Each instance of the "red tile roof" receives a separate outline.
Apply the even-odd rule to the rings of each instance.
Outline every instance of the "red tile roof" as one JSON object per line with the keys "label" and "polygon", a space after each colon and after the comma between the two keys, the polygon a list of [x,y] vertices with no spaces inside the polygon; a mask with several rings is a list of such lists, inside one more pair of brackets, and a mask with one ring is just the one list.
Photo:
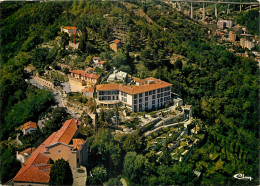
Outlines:
{"label": "red tile roof", "polygon": [[49,159],[51,159],[49,157],[40,153],[39,153],[32,163],[31,165],[34,165],[47,164]]}
{"label": "red tile roof", "polygon": [[[50,176],[49,178],[50,169],[48,170],[49,169],[43,171],[38,167],[42,166],[46,166],[48,161],[48,157],[42,154],[46,149],[45,150],[45,146],[49,145],[54,137],[56,132],[54,132],[33,152],[26,162],[25,161],[24,167],[21,168],[14,178],[13,181],[18,182],[27,182],[44,183],[48,183]],[[36,163],[40,163],[41,165],[36,166]],[[49,167],[51,166],[50,164]]]}
{"label": "red tile roof", "polygon": [[144,84],[145,82],[145,81],[139,78],[135,77],[133,77],[133,80],[136,82],[140,82],[138,83]]}
{"label": "red tile roof", "polygon": [[96,88],[97,91],[112,90],[119,90],[119,88],[120,84],[100,84],[102,85],[97,85]]}
{"label": "red tile roof", "polygon": [[61,128],[61,129],[56,132],[55,136],[50,145],[53,144],[60,142],[68,145],[72,138],[75,134],[78,129],[78,127],[81,123],[81,122],[75,119],[70,119],[65,122]]}
{"label": "red tile roof", "polygon": [[130,85],[115,84],[107,84],[97,85],[96,88],[97,91],[112,90],[119,90],[126,93],[131,94],[131,95],[145,92],[158,89],[161,88],[172,86],[172,84],[166,82],[161,80],[156,79],[156,78],[151,77],[143,80],[145,83],[145,84],[138,86],[139,85],[134,85],[128,86]]}
{"label": "red tile roof", "polygon": [[75,149],[79,150],[83,147],[81,145],[85,143],[85,140],[81,139],[73,139],[73,149]]}
{"label": "red tile roof", "polygon": [[97,79],[101,76],[98,75],[92,74],[90,74],[82,70],[72,70],[71,73],[81,75],[81,76],[93,79]]}
{"label": "red tile roof", "polygon": [[116,40],[111,41],[111,43],[116,43],[117,44],[121,42],[119,39],[114,39]]}
{"label": "red tile roof", "polygon": [[23,129],[25,130],[30,128],[34,128],[37,129],[37,126],[35,122],[30,122],[32,121],[25,123]]}
{"label": "red tile roof", "polygon": [[28,148],[20,152],[19,153],[19,154],[24,155],[25,153],[29,155],[32,154],[32,153],[35,149],[35,147],[31,147],[33,148]]}
{"label": "red tile roof", "polygon": [[64,26],[63,29],[71,30],[72,29],[77,29],[77,27],[73,26]]}
{"label": "red tile roof", "polygon": [[[33,166],[28,168],[24,167],[21,168],[20,171],[22,170],[23,173],[15,177],[14,180],[16,182],[21,182],[44,183],[48,183],[50,178],[49,173],[50,175],[50,169],[51,165],[43,165],[42,166],[37,166]],[[42,167],[43,166],[44,168],[43,170]]]}
{"label": "red tile roof", "polygon": [[104,61],[100,61],[96,64],[102,64],[102,65],[106,62]]}
{"label": "red tile roof", "polygon": [[88,67],[87,66],[86,70],[94,70],[94,68]]}
{"label": "red tile roof", "polygon": [[94,93],[94,89],[92,87],[88,87],[84,89],[83,90],[82,92],[84,93],[86,92],[90,92]]}

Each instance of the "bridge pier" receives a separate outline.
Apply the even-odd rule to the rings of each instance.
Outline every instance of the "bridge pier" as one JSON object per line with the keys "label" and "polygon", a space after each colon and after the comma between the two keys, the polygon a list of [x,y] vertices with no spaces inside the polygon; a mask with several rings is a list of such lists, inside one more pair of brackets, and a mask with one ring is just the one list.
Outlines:
{"label": "bridge pier", "polygon": [[217,20],[218,11],[217,13],[217,2],[215,5],[215,16]]}
{"label": "bridge pier", "polygon": [[203,3],[203,14],[202,19],[204,22],[205,18],[205,3]]}
{"label": "bridge pier", "polygon": [[190,5],[191,11],[191,13],[190,18],[193,19],[193,10],[192,1],[191,3],[191,7]]}

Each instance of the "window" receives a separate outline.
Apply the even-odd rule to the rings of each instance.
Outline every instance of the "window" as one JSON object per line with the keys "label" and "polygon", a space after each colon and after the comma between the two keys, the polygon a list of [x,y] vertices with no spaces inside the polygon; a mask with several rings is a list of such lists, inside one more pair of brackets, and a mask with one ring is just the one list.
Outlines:
{"label": "window", "polygon": [[142,93],[140,93],[139,95],[140,99],[142,97]]}
{"label": "window", "polygon": [[160,98],[160,94],[157,94],[157,98]]}
{"label": "window", "polygon": [[153,94],[152,99],[155,99],[155,95],[154,96]]}
{"label": "window", "polygon": [[163,97],[163,93],[161,93],[161,97]]}
{"label": "window", "polygon": [[148,97],[145,97],[145,101],[148,101]]}
{"label": "window", "polygon": [[139,103],[142,103],[142,99],[139,99]]}
{"label": "window", "polygon": [[153,94],[155,94],[155,90],[153,90]]}
{"label": "window", "polygon": [[163,102],[163,98],[161,98],[161,102]]}
{"label": "window", "polygon": [[155,100],[153,100],[152,102],[153,106],[155,104]]}
{"label": "window", "polygon": [[148,96],[148,92],[145,92],[145,96]]}
{"label": "window", "polygon": [[168,94],[168,92],[166,92],[165,91],[164,96],[167,96]]}
{"label": "window", "polygon": [[145,106],[148,106],[148,102],[145,102]]}
{"label": "window", "polygon": [[139,104],[139,108],[142,108],[142,104]]}
{"label": "window", "polygon": [[137,104],[137,100],[134,100],[134,104]]}
{"label": "window", "polygon": [[149,95],[152,95],[152,91],[149,91]]}
{"label": "window", "polygon": [[137,105],[134,105],[134,109],[137,109]]}
{"label": "window", "polygon": [[136,93],[134,96],[134,99],[137,99],[138,95]]}
{"label": "window", "polygon": [[160,93],[162,91],[159,89],[157,89],[157,93]]}

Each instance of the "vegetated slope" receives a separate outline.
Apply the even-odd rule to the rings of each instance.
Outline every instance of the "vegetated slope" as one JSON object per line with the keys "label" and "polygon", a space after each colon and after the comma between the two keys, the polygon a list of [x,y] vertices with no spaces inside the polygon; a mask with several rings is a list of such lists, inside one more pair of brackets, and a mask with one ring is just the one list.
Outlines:
{"label": "vegetated slope", "polygon": [[[258,112],[258,76],[259,70],[256,62],[251,59],[238,57],[223,48],[216,45],[212,40],[206,41],[207,35],[198,29],[189,29],[201,27],[194,23],[189,22],[188,29],[182,19],[178,21],[179,16],[174,15],[164,14],[155,9],[150,6],[146,13],[157,23],[168,28],[170,33],[182,33],[175,38],[183,41],[177,46],[173,46],[175,53],[180,54],[188,58],[187,64],[183,64],[172,66],[157,62],[154,50],[150,47],[150,52],[153,56],[146,56],[141,52],[141,58],[149,70],[155,70],[155,76],[173,83],[173,90],[184,98],[185,102],[194,105],[194,116],[203,119],[203,128],[208,134],[207,142],[203,147],[196,149],[191,157],[191,161],[193,168],[202,172],[201,184],[220,183],[239,183],[231,177],[238,172],[242,172],[253,177],[257,184],[258,163],[257,152],[254,147],[257,146],[258,130],[258,124],[257,120]],[[164,53],[172,43],[165,41],[163,46],[159,46],[157,50],[163,50],[160,52]],[[165,33],[161,33],[160,38],[153,38],[155,47],[158,40],[163,40]],[[175,23],[174,16],[177,16],[178,27]],[[141,69],[137,69],[137,74],[141,74]],[[149,35],[156,33],[152,29]],[[160,62],[166,60],[164,55]],[[148,60],[154,61],[149,65]],[[147,50],[149,45],[143,50]]]}
{"label": "vegetated slope", "polygon": [[259,13],[258,9],[252,9],[254,10],[250,10],[243,12],[242,13],[242,14],[236,17],[235,20],[238,24],[245,26],[246,26],[249,32],[259,36]]}
{"label": "vegetated slope", "polygon": [[[194,108],[194,117],[202,119],[201,129],[207,133],[206,143],[201,147],[194,149],[188,167],[190,172],[195,169],[202,172],[202,176],[198,179],[193,177],[190,181],[195,184],[241,184],[253,182],[234,180],[233,175],[240,172],[252,177],[257,184],[258,176],[258,155],[256,150],[258,134],[257,116],[258,112],[258,76],[259,70],[256,62],[250,59],[238,57],[221,47],[216,45],[214,38],[210,39],[206,28],[176,12],[171,7],[159,3],[135,4],[140,8],[157,24],[152,24],[145,19],[135,15],[120,3],[110,4],[106,2],[82,2],[74,3],[68,2],[27,3],[1,22],[1,50],[4,55],[2,59],[4,65],[1,70],[1,111],[1,119],[8,115],[7,119],[10,120],[11,114],[8,109],[19,107],[14,104],[22,105],[21,101],[28,97],[24,92],[28,88],[23,80],[23,65],[29,63],[24,52],[29,51],[44,40],[47,41],[55,37],[60,26],[65,25],[72,25],[75,19],[79,28],[88,36],[84,39],[80,38],[82,43],[86,43],[86,47],[76,53],[83,58],[89,55],[102,55],[106,59],[113,59],[112,65],[142,78],[153,76],[169,82],[173,84],[173,91],[179,94],[187,104],[192,104]],[[158,165],[153,162],[142,168],[143,172],[137,174],[140,185],[151,183],[158,184],[179,184],[187,182],[188,169],[186,164]],[[123,44],[122,50],[116,54],[109,51],[107,45],[100,46],[100,43],[106,43],[113,39],[113,33],[110,32],[114,22],[103,17],[105,13],[125,21],[125,25],[128,27],[126,39]],[[184,56],[186,61],[179,60],[174,65],[170,63],[170,57],[174,54]],[[137,156],[141,161],[145,160],[143,155],[129,154],[129,158]],[[138,54],[137,58],[132,57],[130,53]],[[54,17],[48,10],[54,10]],[[12,57],[17,55],[17,63]],[[139,154],[145,154],[145,151],[138,151]],[[42,9],[46,14],[40,13]],[[98,40],[105,40],[99,43]]]}

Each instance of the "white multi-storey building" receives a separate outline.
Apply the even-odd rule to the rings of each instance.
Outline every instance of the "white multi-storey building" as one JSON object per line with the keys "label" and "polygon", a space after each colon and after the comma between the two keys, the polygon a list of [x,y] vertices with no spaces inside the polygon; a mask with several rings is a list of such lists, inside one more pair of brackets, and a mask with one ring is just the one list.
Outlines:
{"label": "white multi-storey building", "polygon": [[129,108],[134,112],[139,112],[153,109],[164,106],[166,103],[171,102],[171,88],[172,84],[151,77],[143,80],[136,85],[111,84],[104,84],[96,86],[97,95],[97,99],[99,103],[104,104],[111,104],[120,102],[124,105]]}

